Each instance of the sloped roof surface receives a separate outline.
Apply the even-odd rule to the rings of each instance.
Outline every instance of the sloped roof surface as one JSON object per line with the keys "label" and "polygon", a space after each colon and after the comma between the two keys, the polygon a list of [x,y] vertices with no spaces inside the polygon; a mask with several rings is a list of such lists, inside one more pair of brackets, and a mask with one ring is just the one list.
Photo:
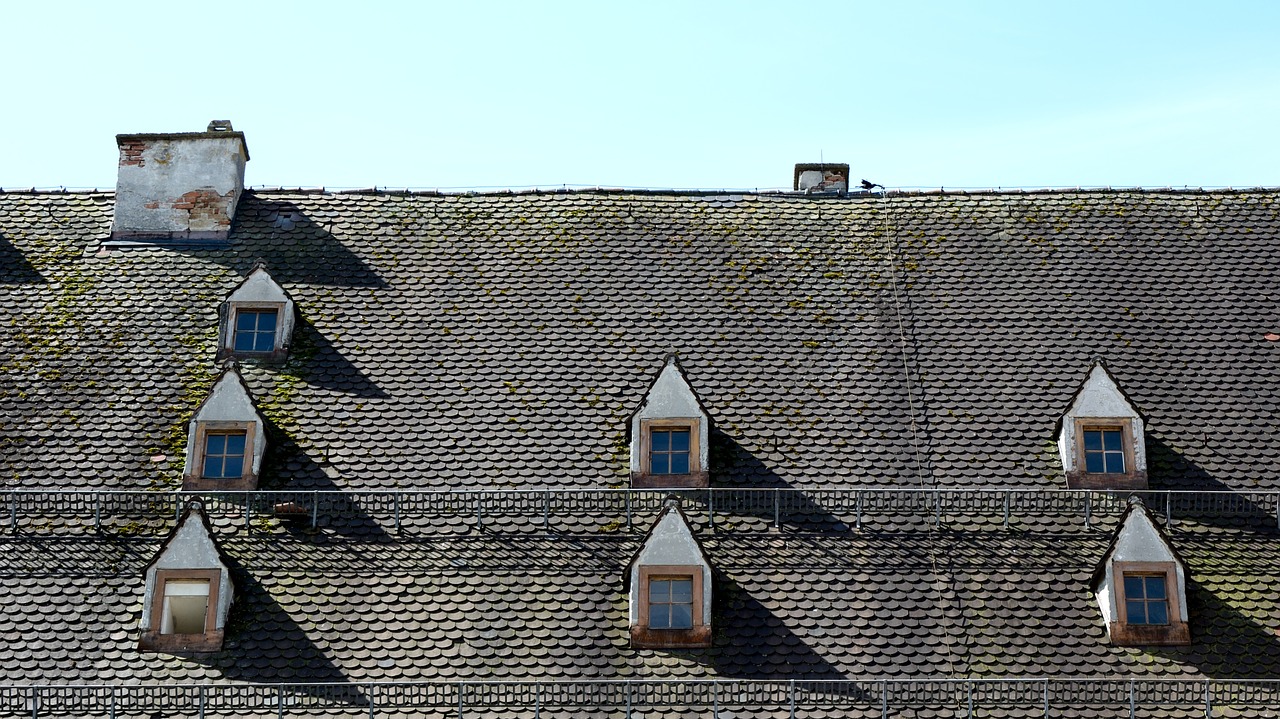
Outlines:
{"label": "sloped roof surface", "polygon": [[[112,195],[0,193],[0,488],[166,490],[179,486],[187,420],[212,385],[219,304],[259,259],[296,301],[300,319],[290,360],[280,367],[246,363],[241,370],[271,428],[262,487],[287,490],[603,489],[627,484],[626,419],[672,350],[716,422],[711,461],[713,486],[806,490],[774,529],[770,509],[706,508],[706,496],[686,492],[686,509],[715,568],[715,647],[702,651],[629,650],[621,571],[654,514],[599,502],[569,506],[542,527],[539,514],[479,522],[480,511],[464,502],[449,512],[354,511],[320,517],[318,530],[226,509],[213,520],[238,591],[222,652],[190,658],[136,652],[143,569],[173,519],[161,509],[93,531],[91,504],[20,520],[17,532],[1,537],[0,682],[368,681],[441,679],[710,677],[772,679],[934,676],[1158,676],[1241,678],[1280,677],[1275,497],[1244,492],[1280,489],[1277,396],[1277,284],[1271,272],[1280,262],[1280,206],[1276,192],[1107,192],[829,197],[604,193],[456,196],[247,192],[226,248],[99,250],[110,229]],[[1032,501],[1003,526],[998,495],[943,513],[924,503],[877,506],[855,516],[852,489],[1062,489],[1054,425],[1096,359],[1102,359],[1145,415],[1152,488],[1238,491],[1243,511],[1215,513],[1189,499],[1168,531],[1188,566],[1192,646],[1154,649],[1111,647],[1087,582],[1120,511]]]}
{"label": "sloped roof surface", "polygon": [[259,258],[296,299],[301,318],[290,365],[245,372],[260,407],[295,442],[272,450],[264,480],[267,487],[366,488],[621,486],[626,482],[625,422],[666,353],[674,349],[715,420],[713,483],[724,485],[823,485],[1062,486],[1052,427],[1095,359],[1103,359],[1147,417],[1153,487],[1277,487],[1276,355],[1280,347],[1262,336],[1276,328],[1277,205],[1275,193],[1086,193],[832,198],[607,194],[426,196],[246,193],[229,249],[97,251],[110,225],[111,195],[0,195],[0,241],[5,247],[3,358],[5,373],[0,479],[5,486],[79,488],[172,486],[180,474],[180,421],[210,388],[219,303]]}

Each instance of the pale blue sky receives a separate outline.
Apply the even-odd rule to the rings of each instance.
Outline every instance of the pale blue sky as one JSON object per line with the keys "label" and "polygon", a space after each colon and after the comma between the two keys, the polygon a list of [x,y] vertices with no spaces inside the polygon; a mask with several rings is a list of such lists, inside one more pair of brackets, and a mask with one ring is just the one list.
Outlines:
{"label": "pale blue sky", "polygon": [[202,130],[209,119],[229,119],[249,138],[249,185],[440,188],[587,185],[670,188],[789,188],[793,163],[823,160],[850,163],[853,175],[893,187],[1280,186],[1280,2],[841,2],[445,3],[259,2],[252,3],[24,2],[5,6],[1,47],[6,102],[0,187],[111,187],[115,180],[115,133]]}

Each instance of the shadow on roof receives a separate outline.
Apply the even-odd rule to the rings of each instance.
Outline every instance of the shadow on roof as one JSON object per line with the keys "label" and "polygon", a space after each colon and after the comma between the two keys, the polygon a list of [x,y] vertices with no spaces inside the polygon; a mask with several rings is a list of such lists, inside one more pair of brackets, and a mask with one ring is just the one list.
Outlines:
{"label": "shadow on roof", "polygon": [[335,391],[362,398],[385,398],[390,396],[370,379],[336,349],[330,341],[304,316],[300,314],[294,331],[295,341],[294,353],[305,362],[306,372],[302,379],[311,386]]}
{"label": "shadow on roof", "polygon": [[243,275],[243,258],[265,262],[274,280],[286,286],[296,284],[379,289],[386,286],[382,278],[325,227],[307,217],[301,209],[292,202],[259,198],[247,192],[242,199],[231,235],[231,246],[236,252],[223,252],[212,255],[205,249],[179,250],[212,259]]}
{"label": "shadow on roof", "polygon": [[[1189,581],[1187,588],[1192,644],[1186,647],[1146,647],[1144,651],[1168,660],[1193,666],[1207,677],[1218,679],[1275,679],[1274,668],[1280,664],[1280,639],[1273,630],[1259,622],[1258,618],[1248,616],[1230,603],[1245,601],[1245,597],[1239,595],[1240,587],[1230,582],[1223,583],[1219,588],[1223,595],[1195,581]],[[1253,598],[1262,603],[1274,596],[1275,585],[1269,583],[1267,595]],[[1229,596],[1229,592],[1237,592],[1237,596]]]}
{"label": "shadow on roof", "polygon": [[1146,439],[1151,490],[1187,490],[1231,493],[1230,496],[1181,497],[1174,495],[1166,508],[1160,495],[1145,498],[1151,509],[1163,515],[1168,511],[1172,511],[1175,529],[1180,517],[1193,516],[1196,521],[1207,525],[1232,527],[1255,526],[1275,527],[1276,513],[1258,504],[1241,488],[1227,485],[1201,466],[1158,438],[1148,435]]}
{"label": "shadow on roof", "polygon": [[[710,433],[711,486],[724,485],[731,479],[734,486],[756,489],[791,489],[791,485],[771,468],[771,464],[758,457],[727,434],[713,427]],[[854,531],[847,521],[829,512],[805,493],[787,493],[777,512],[776,518],[780,527],[784,526],[792,530],[828,534]],[[735,513],[747,516],[754,516],[773,523],[775,516],[772,502],[761,501],[749,507],[736,508]]]}
{"label": "shadow on roof", "polygon": [[[715,634],[715,646],[706,652],[706,660],[718,676],[745,679],[785,679],[802,678],[806,680],[845,679],[847,675],[820,655],[788,628],[787,621],[779,617],[742,587],[729,579],[717,576],[715,584],[715,617],[719,624]],[[862,693],[858,688],[850,686],[847,692]]]}
{"label": "shadow on roof", "polygon": [[0,284],[23,284],[46,283],[45,279],[17,248],[2,234],[0,234]]}

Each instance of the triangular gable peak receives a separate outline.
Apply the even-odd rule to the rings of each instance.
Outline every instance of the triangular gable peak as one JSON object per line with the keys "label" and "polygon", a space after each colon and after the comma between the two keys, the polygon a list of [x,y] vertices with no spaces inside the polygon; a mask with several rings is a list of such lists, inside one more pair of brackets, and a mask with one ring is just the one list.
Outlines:
{"label": "triangular gable peak", "polygon": [[1142,501],[1135,496],[1124,514],[1109,546],[1095,570],[1090,583],[1112,642],[1120,645],[1183,644],[1189,642],[1185,565],[1169,538],[1161,529]]}
{"label": "triangular gable peak", "polygon": [[139,647],[145,650],[178,651],[212,651],[220,648],[234,592],[228,563],[214,539],[211,526],[199,502],[193,502],[187,507],[174,528],[145,569],[143,606]]}
{"label": "triangular gable peak", "polygon": [[1058,441],[1060,456],[1069,487],[1104,489],[1144,489],[1147,485],[1147,465],[1145,449],[1145,424],[1143,416],[1104,364],[1098,361],[1092,368],[1058,423]]}
{"label": "triangular gable peak", "polygon": [[704,647],[711,644],[712,580],[711,563],[679,506],[678,499],[668,500],[627,567],[624,582],[629,592],[630,621],[632,645],[636,647],[661,648]]}
{"label": "triangular gable peak", "polygon": [[700,487],[708,485],[710,417],[675,355],[667,356],[663,367],[649,387],[641,403],[631,415],[628,430],[630,449],[630,471],[634,487]]}
{"label": "triangular gable peak", "polygon": [[234,363],[230,363],[216,380],[209,394],[199,406],[189,424],[183,489],[192,490],[242,490],[255,489],[266,447],[265,420],[259,412],[243,379]]}
{"label": "triangular gable peak", "polygon": [[230,294],[219,309],[220,319],[218,361],[228,357],[277,361],[286,359],[295,323],[295,305],[289,293],[271,277],[264,263],[259,262]]}

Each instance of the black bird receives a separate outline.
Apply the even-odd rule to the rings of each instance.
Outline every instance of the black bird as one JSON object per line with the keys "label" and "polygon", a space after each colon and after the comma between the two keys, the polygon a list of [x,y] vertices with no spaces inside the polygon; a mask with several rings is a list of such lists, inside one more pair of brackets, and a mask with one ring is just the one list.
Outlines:
{"label": "black bird", "polygon": [[870,190],[877,187],[881,189],[885,189],[883,185],[872,183],[865,179],[861,179],[861,187],[865,190]]}

